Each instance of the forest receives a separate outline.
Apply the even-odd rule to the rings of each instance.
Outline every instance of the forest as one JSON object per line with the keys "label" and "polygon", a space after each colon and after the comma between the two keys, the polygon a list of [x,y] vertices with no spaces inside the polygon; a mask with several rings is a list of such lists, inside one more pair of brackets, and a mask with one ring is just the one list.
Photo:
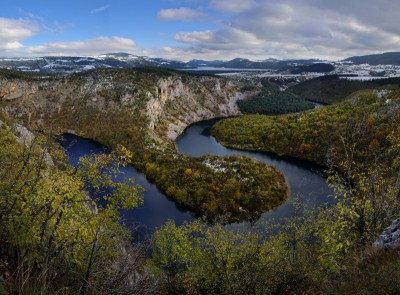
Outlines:
{"label": "forest", "polygon": [[346,79],[346,77],[341,77],[337,75],[327,75],[308,80],[293,86],[287,90],[305,99],[327,104],[331,104],[345,100],[349,95],[357,91],[369,89],[398,89],[399,87],[400,78],[377,79],[368,81],[350,80]]}
{"label": "forest", "polygon": [[164,153],[147,153],[142,160],[144,164],[137,166],[143,170],[150,181],[154,181],[165,194],[176,202],[197,213],[197,217],[205,217],[210,220],[218,219],[222,222],[230,222],[248,220],[257,220],[263,213],[281,204],[287,197],[287,185],[283,176],[277,169],[243,156],[233,156],[227,157],[205,156],[198,158],[191,158],[164,151]]}
{"label": "forest", "polygon": [[296,114],[277,116],[250,115],[239,118],[228,119],[218,122],[212,129],[212,134],[221,142],[228,146],[254,150],[262,150],[276,153],[282,155],[288,155],[309,160],[325,166],[337,155],[329,151],[334,146],[343,150],[337,154],[341,156],[344,151],[342,137],[351,137],[354,131],[359,141],[355,156],[360,157],[359,162],[369,162],[371,156],[375,153],[382,153],[390,147],[389,135],[396,130],[399,115],[395,111],[399,98],[399,91],[390,91],[390,98],[379,91],[366,91],[355,94],[347,100],[341,103]]}
{"label": "forest", "polygon": [[284,91],[280,91],[279,89],[268,88],[264,88],[261,92],[255,95],[248,99],[242,100],[238,100],[237,104],[241,112],[247,114],[256,114],[272,115],[296,112],[302,111],[313,108],[313,104],[289,92]]}

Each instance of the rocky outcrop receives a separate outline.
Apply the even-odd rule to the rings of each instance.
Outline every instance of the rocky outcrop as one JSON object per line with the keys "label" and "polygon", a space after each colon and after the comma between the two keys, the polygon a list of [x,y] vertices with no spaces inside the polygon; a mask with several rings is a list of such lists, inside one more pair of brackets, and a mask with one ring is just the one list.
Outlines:
{"label": "rocky outcrop", "polygon": [[55,118],[77,108],[87,108],[92,111],[96,110],[105,111],[115,108],[130,108],[133,112],[138,110],[147,117],[143,122],[147,127],[150,133],[163,140],[173,141],[188,125],[194,122],[215,117],[230,116],[240,114],[235,102],[249,94],[240,93],[241,82],[227,78],[208,76],[199,76],[173,72],[168,73],[148,72],[122,72],[115,70],[103,70],[76,76],[29,81],[16,79],[14,80],[0,79],[1,99],[14,100],[14,104],[8,106],[7,112],[11,113],[13,118],[17,118],[26,126],[42,126],[49,117]]}
{"label": "rocky outcrop", "polygon": [[224,117],[237,115],[240,113],[235,102],[239,99],[244,99],[242,98],[246,96],[243,93],[228,93],[223,96],[223,101],[221,104],[215,105],[212,107],[204,107],[194,102],[190,105],[193,106],[193,111],[185,113],[180,116],[174,121],[169,123],[167,137],[171,140],[175,140],[177,136],[182,133],[185,128],[192,123],[199,121],[208,119],[216,117]]}
{"label": "rocky outcrop", "polygon": [[167,126],[167,130],[166,137],[171,140],[175,140],[178,135],[190,124],[194,122],[215,117],[229,116],[236,115],[239,113],[236,103],[237,100],[245,97],[246,95],[238,91],[238,84],[234,82],[215,77],[204,77],[194,78],[183,83],[181,75],[157,80],[157,86],[156,97],[151,96],[148,92],[149,100],[147,106],[147,115],[149,119],[149,129],[155,129],[158,125],[163,124]]}
{"label": "rocky outcrop", "polygon": [[158,78],[155,82],[155,90],[143,93],[147,100],[146,109],[146,115],[148,119],[148,128],[157,132],[164,126],[163,130],[167,130],[159,135],[170,140],[174,140],[185,128],[185,127],[193,122],[219,116],[227,116],[239,114],[235,101],[244,95],[237,91],[239,87],[234,83],[230,83],[223,79],[215,77],[196,77],[190,76],[190,78],[175,74],[169,77]]}
{"label": "rocky outcrop", "polygon": [[386,228],[378,238],[373,244],[373,249],[379,250],[380,249],[385,250],[389,250],[398,249],[400,246],[400,218],[394,220],[390,226]]}
{"label": "rocky outcrop", "polygon": [[[34,143],[36,135],[25,127],[17,123],[12,126],[13,133],[14,133],[17,140],[20,144],[26,146],[28,149],[36,143]],[[42,147],[43,149],[43,160],[46,164],[49,167],[55,166],[53,160],[46,147]]]}
{"label": "rocky outcrop", "polygon": [[0,100],[10,100],[18,98],[24,96],[32,94],[38,91],[39,87],[39,83],[35,83],[26,81],[22,81],[18,80],[19,81],[10,80],[3,78],[5,79],[0,79]]}

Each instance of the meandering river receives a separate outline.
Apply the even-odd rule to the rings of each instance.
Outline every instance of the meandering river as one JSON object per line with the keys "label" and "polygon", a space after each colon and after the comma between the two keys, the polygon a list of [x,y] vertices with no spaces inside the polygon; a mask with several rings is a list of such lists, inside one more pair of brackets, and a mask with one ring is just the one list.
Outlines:
{"label": "meandering river", "polygon": [[[226,148],[218,143],[209,133],[211,127],[219,119],[213,119],[192,124],[176,139],[176,148],[181,153],[196,157],[206,154],[223,156],[227,155],[240,154],[255,158],[260,161],[278,168],[284,175],[289,186],[289,198],[298,197],[301,201],[311,206],[318,206],[331,200],[327,196],[333,192],[327,185],[320,167],[309,162],[287,157],[280,157],[269,153],[244,151]],[[147,234],[152,232],[158,227],[163,225],[167,220],[172,219],[179,225],[186,221],[194,221],[194,215],[167,198],[155,185],[147,181],[146,177],[132,166],[128,166],[121,169],[124,174],[119,175],[120,180],[124,177],[134,177],[136,183],[140,185],[145,189],[144,196],[144,204],[134,209],[122,212],[123,219],[127,226],[132,227],[139,226],[135,235],[141,239]],[[78,164],[79,157],[92,154],[107,152],[106,148],[97,142],[70,134],[65,134],[61,144],[66,150],[71,165]],[[251,230],[263,225],[265,221],[275,218],[288,217],[294,215],[294,209],[290,202],[286,202],[271,211],[264,213],[258,221],[252,224],[245,222],[230,226],[234,228],[240,227],[244,229]]]}

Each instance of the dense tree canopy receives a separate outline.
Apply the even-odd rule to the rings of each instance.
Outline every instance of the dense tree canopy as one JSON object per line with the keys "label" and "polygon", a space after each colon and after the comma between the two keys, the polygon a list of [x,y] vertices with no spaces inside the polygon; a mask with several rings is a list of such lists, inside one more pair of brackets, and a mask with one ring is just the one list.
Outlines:
{"label": "dense tree canopy", "polygon": [[162,191],[169,197],[193,211],[199,216],[205,216],[209,219],[223,219],[228,222],[257,219],[263,213],[282,203],[287,197],[287,185],[283,176],[279,171],[272,167],[243,156],[220,157],[212,156],[204,156],[200,158],[193,158],[164,151],[163,156],[156,152],[146,154],[139,165],[140,169],[144,169],[148,179],[155,182]]}
{"label": "dense tree canopy", "polygon": [[[397,129],[399,114],[393,110],[397,106],[399,99],[399,93],[394,91],[387,95],[378,95],[374,92],[369,91],[357,95],[343,103],[300,113],[280,116],[251,115],[219,121],[212,129],[212,135],[225,144],[229,146],[255,150],[263,150],[283,155],[288,155],[307,159],[323,165],[330,164],[334,158],[340,157],[344,154],[343,138],[354,136],[359,138],[355,156],[360,163],[368,163],[371,156],[383,152],[390,145],[388,138],[392,131]],[[331,147],[336,147],[338,151],[333,153]],[[353,136],[351,132],[357,132]]]}
{"label": "dense tree canopy", "polygon": [[318,102],[330,104],[345,100],[348,96],[356,91],[370,89],[375,89],[379,88],[386,89],[391,88],[398,89],[400,79],[398,78],[379,79],[367,81],[355,80],[349,80],[344,77],[340,77],[336,75],[328,75],[319,77],[302,82],[289,88],[288,90],[293,93],[300,96],[300,97]]}
{"label": "dense tree canopy", "polygon": [[237,103],[239,108],[241,112],[251,114],[257,113],[260,114],[281,114],[301,111],[313,108],[313,104],[289,92],[281,91],[274,89],[270,88],[268,89],[264,89],[256,95],[248,99],[243,100],[239,100]]}

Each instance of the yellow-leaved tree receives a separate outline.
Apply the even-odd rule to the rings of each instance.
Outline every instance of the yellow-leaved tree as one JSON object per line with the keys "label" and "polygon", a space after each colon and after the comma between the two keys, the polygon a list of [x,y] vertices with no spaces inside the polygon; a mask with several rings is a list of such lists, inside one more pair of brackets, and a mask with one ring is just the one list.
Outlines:
{"label": "yellow-leaved tree", "polygon": [[107,294],[111,292],[128,293],[150,293],[157,287],[144,268],[144,252],[142,248],[133,244],[130,231],[119,223],[119,210],[133,208],[142,203],[142,189],[133,183],[133,178],[119,183],[114,180],[115,174],[119,172],[119,165],[125,165],[131,158],[129,151],[122,147],[110,154],[82,159],[79,165],[73,168],[65,164],[61,150],[52,140],[42,135],[32,135],[29,139],[17,137],[9,126],[3,123],[0,127],[0,248],[2,257],[6,257],[11,273],[6,286],[10,291],[25,294],[52,292],[91,294]]}

